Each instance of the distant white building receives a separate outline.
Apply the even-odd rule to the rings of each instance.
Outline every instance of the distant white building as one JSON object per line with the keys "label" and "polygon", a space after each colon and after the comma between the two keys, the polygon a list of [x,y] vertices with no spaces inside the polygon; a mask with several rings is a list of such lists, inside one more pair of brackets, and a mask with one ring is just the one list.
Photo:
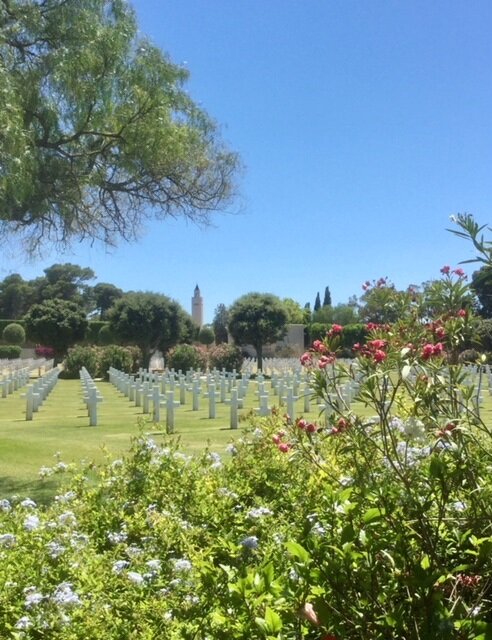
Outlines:
{"label": "distant white building", "polygon": [[192,311],[191,312],[192,319],[197,326],[202,327],[203,323],[203,299],[200,293],[200,290],[197,283],[194,292],[194,294],[191,300]]}

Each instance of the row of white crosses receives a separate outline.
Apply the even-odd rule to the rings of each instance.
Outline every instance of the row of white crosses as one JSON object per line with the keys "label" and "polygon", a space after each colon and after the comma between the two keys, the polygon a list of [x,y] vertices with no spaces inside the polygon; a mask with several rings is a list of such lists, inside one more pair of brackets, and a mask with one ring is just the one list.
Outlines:
{"label": "row of white crosses", "polygon": [[5,398],[20,388],[24,387],[28,383],[30,375],[30,371],[28,367],[21,369],[13,370],[3,376],[3,377],[0,381],[0,397]]}
{"label": "row of white crosses", "polygon": [[104,400],[103,399],[96,385],[91,376],[85,367],[82,367],[79,372],[79,375],[83,391],[83,399],[87,407],[89,419],[89,426],[97,426],[98,420],[97,405]]}
{"label": "row of white crosses", "polygon": [[27,386],[25,395],[26,399],[26,420],[29,421],[33,419],[33,414],[38,411],[44,401],[48,396],[58,381],[58,376],[60,371],[58,367],[51,369],[45,374]]}
{"label": "row of white crosses", "polygon": [[[28,383],[32,370],[38,368],[39,360],[31,359],[18,359],[13,361],[5,361],[9,364],[0,361],[0,397],[5,398],[10,394],[23,387]],[[51,360],[51,365],[46,368],[51,370],[53,361]],[[43,358],[42,363],[46,362]]]}
{"label": "row of white crosses", "polygon": [[38,369],[38,376],[40,376],[44,373],[53,368],[54,364],[54,359],[47,360],[44,358],[28,358],[22,359],[21,358],[10,360],[0,359],[0,376],[6,376],[13,372],[22,370],[26,368],[31,372],[35,369]]}
{"label": "row of white crosses", "polygon": [[[111,382],[138,407],[142,406],[144,414],[152,413],[153,421],[158,422],[162,421],[161,409],[166,408],[166,425],[168,432],[173,432],[175,425],[175,416],[178,409],[189,402],[189,394],[192,394],[192,411],[198,411],[202,400],[208,401],[208,415],[210,419],[216,418],[218,403],[230,406],[230,429],[238,428],[239,411],[244,405],[244,401],[250,382],[250,376],[246,371],[239,375],[235,370],[231,373],[214,370],[205,374],[194,371],[182,372],[173,370],[162,373],[154,373],[141,369],[136,377],[111,368],[109,374]],[[296,367],[282,372],[274,371],[269,382],[261,372],[256,377],[256,387],[255,394],[258,404],[254,410],[258,416],[269,416],[272,403],[282,407],[292,420],[296,420],[297,404],[298,400],[303,400],[302,409],[304,414],[311,412],[313,392],[308,376],[296,361]],[[326,404],[316,406],[327,418],[336,406],[350,406],[356,397],[359,386],[357,381],[349,380],[339,387],[337,394],[327,400]]]}
{"label": "row of white crosses", "polygon": [[[187,400],[187,393],[192,393],[192,411],[200,411],[200,402],[202,398],[208,399],[208,413],[210,420],[217,417],[217,402],[228,404],[231,410],[230,427],[235,430],[238,425],[238,409],[242,407],[242,400],[246,394],[249,378],[248,374],[242,374],[239,380],[236,370],[231,373],[214,371],[206,374],[199,372],[189,371],[185,374],[173,370],[162,373],[153,373],[146,370],[140,369],[136,377],[111,368],[109,372],[109,380],[138,407],[142,405],[143,413],[150,413],[150,403],[152,403],[153,422],[161,422],[161,408],[166,408],[166,428],[171,434],[174,430],[175,424],[175,411],[181,406],[185,405]],[[174,399],[178,394],[180,399]]]}

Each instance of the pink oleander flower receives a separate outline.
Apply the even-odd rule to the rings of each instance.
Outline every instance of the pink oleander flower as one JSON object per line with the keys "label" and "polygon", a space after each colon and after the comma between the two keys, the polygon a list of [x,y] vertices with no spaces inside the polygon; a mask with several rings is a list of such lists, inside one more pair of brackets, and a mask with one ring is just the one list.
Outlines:
{"label": "pink oleander flower", "polygon": [[333,354],[329,354],[331,355],[322,355],[318,362],[318,368],[323,369],[334,362],[336,358]]}
{"label": "pink oleander flower", "polygon": [[314,433],[316,432],[318,428],[317,427],[314,423],[308,423],[305,429],[307,433]]}
{"label": "pink oleander flower", "polygon": [[387,345],[387,341],[382,339],[376,339],[371,341],[370,340],[367,344],[368,348],[377,350],[384,349]]}
{"label": "pink oleander flower", "polygon": [[374,360],[379,363],[380,362],[384,361],[387,357],[387,356],[386,352],[385,352],[380,349],[378,349],[374,352],[373,356]]}
{"label": "pink oleander flower", "polygon": [[452,273],[453,273],[460,278],[465,278],[467,277],[463,269],[459,268],[457,268],[452,271]]}
{"label": "pink oleander flower", "polygon": [[440,269],[440,271],[443,275],[447,275],[449,274],[451,270],[450,266],[446,265]]}
{"label": "pink oleander flower", "polygon": [[467,311],[464,309],[461,309],[456,312],[457,317],[464,318],[467,316]]}
{"label": "pink oleander flower", "polygon": [[312,361],[312,356],[309,352],[305,352],[300,358],[301,365],[304,366],[312,366],[313,360]]}
{"label": "pink oleander flower", "polygon": [[291,444],[287,443],[281,443],[278,445],[278,449],[283,453],[285,453],[289,452],[292,446]]}
{"label": "pink oleander flower", "polygon": [[296,426],[302,430],[305,430],[308,424],[308,422],[304,419],[298,419],[296,424],[298,425]]}
{"label": "pink oleander flower", "polygon": [[343,326],[337,324],[333,324],[331,328],[328,332],[328,334],[329,336],[338,335],[342,333],[343,331]]}
{"label": "pink oleander flower", "polygon": [[315,340],[312,345],[313,350],[319,353],[323,354],[327,352],[327,349],[324,343],[320,340]]}
{"label": "pink oleander flower", "polygon": [[433,345],[429,343],[423,346],[421,354],[422,358],[425,360],[429,359],[433,355],[434,345]]}

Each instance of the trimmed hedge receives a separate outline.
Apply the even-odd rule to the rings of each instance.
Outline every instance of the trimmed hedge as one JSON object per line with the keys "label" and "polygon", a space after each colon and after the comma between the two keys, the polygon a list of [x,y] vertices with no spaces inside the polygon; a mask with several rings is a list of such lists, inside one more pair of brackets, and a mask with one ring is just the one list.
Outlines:
{"label": "trimmed hedge", "polygon": [[21,346],[15,345],[0,345],[0,359],[15,359],[20,358],[22,350]]}

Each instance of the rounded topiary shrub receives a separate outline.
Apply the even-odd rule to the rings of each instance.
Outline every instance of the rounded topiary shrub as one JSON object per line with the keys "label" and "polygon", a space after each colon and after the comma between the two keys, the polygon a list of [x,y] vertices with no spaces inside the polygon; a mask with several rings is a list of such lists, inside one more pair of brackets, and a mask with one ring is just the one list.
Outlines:
{"label": "rounded topiary shrub", "polygon": [[236,346],[222,343],[224,344],[218,345],[211,349],[209,355],[209,363],[211,368],[215,368],[220,370],[224,368],[227,371],[232,371],[233,369],[240,370],[244,359],[241,350]]}
{"label": "rounded topiary shrub", "polygon": [[116,345],[109,345],[100,349],[99,352],[98,375],[106,379],[110,378],[108,372],[111,366],[126,373],[131,373],[133,365],[133,357],[130,349],[128,348]]}
{"label": "rounded topiary shrub", "polygon": [[6,326],[3,330],[2,335],[4,342],[10,345],[21,345],[25,343],[26,337],[25,331],[23,327],[19,324],[15,323],[11,323]]}
{"label": "rounded topiary shrub", "polygon": [[198,336],[198,340],[201,344],[206,345],[211,345],[215,340],[215,335],[214,331],[212,327],[208,325],[204,325],[200,330]]}
{"label": "rounded topiary shrub", "polygon": [[183,372],[191,369],[198,370],[205,370],[207,365],[207,359],[203,349],[195,345],[182,344],[175,347],[168,351],[165,360],[166,364],[169,369],[182,370]]}
{"label": "rounded topiary shrub", "polygon": [[75,379],[79,377],[79,371],[84,366],[92,377],[96,376],[98,371],[99,358],[97,349],[93,347],[77,345],[68,350],[67,356],[64,361],[64,368],[61,377]]}
{"label": "rounded topiary shrub", "polygon": [[22,350],[20,346],[16,345],[0,345],[0,359],[13,359],[20,358]]}

